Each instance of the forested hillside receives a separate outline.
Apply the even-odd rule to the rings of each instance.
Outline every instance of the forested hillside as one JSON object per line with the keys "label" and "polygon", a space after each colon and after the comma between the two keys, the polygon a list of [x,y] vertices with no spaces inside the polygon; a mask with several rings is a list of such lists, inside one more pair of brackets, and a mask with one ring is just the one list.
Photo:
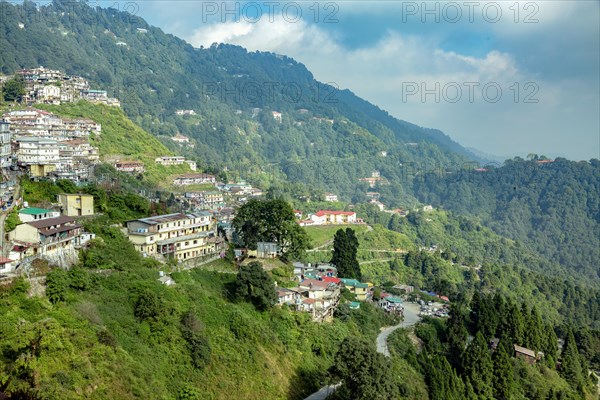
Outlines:
{"label": "forested hillside", "polygon": [[[398,120],[348,91],[317,82],[303,65],[287,57],[268,53],[250,53],[241,47],[221,45],[205,49],[197,49],[177,38],[147,24],[142,18],[112,9],[93,8],[82,2],[56,1],[49,5],[39,6],[32,2],[16,5],[1,3],[4,17],[0,23],[0,42],[3,52],[0,61],[0,71],[5,74],[14,73],[16,69],[42,65],[86,77],[97,87],[107,89],[109,94],[119,98],[127,115],[144,129],[168,142],[168,138],[179,132],[193,139],[196,146],[192,149],[174,149],[186,156],[199,159],[207,166],[228,167],[230,171],[256,175],[283,172],[289,181],[338,192],[349,200],[354,196],[358,178],[370,176],[372,170],[379,170],[390,183],[387,200],[396,203],[412,198],[399,182],[406,177],[402,165],[460,165],[475,157],[439,131],[426,129]],[[174,115],[176,109],[194,109],[197,116]],[[282,112],[281,124],[272,119],[271,110]],[[21,30],[16,20],[26,25]]]}
{"label": "forested hillside", "polygon": [[596,281],[600,279],[600,177],[600,162],[594,159],[587,162],[574,162],[563,159],[526,161],[521,159],[508,160],[503,167],[445,177],[429,174],[414,182],[415,192],[422,201],[460,213],[474,215],[500,235],[517,240],[533,251],[552,261],[572,269]]}

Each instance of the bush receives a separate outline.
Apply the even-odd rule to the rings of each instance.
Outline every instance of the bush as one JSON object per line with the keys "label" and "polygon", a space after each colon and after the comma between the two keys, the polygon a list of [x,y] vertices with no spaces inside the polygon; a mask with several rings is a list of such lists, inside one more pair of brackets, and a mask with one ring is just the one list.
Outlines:
{"label": "bush", "polygon": [[134,310],[134,314],[140,321],[153,320],[158,320],[162,314],[163,310],[161,300],[156,293],[146,288],[138,297],[135,303]]}
{"label": "bush", "polygon": [[99,331],[98,331],[97,335],[98,341],[102,344],[115,348],[118,344],[118,342],[115,336],[109,331],[106,328]]}

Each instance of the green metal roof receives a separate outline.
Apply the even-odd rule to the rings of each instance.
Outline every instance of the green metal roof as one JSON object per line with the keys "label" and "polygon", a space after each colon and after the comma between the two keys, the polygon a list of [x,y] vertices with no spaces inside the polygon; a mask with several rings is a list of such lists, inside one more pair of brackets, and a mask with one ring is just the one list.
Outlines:
{"label": "green metal roof", "polygon": [[341,280],[345,286],[351,286],[361,288],[367,288],[368,286],[367,284],[359,282],[358,280],[354,279],[341,278]]}
{"label": "green metal roof", "polygon": [[54,211],[46,209],[31,207],[27,208],[25,208],[19,211],[20,214],[35,215],[43,214],[52,212]]}
{"label": "green metal roof", "polygon": [[400,298],[396,297],[391,297],[391,296],[384,299],[388,301],[388,302],[402,304],[403,302],[404,301]]}

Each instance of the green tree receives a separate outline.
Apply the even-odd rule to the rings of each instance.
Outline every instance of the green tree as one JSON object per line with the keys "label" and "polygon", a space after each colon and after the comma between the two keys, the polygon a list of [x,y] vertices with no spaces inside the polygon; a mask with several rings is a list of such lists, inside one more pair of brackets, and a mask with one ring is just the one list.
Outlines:
{"label": "green tree", "polygon": [[17,225],[21,223],[20,219],[19,218],[17,210],[13,208],[8,215],[5,220],[5,232],[9,232],[15,229]]}
{"label": "green tree", "polygon": [[584,385],[585,373],[587,376],[587,371],[583,371],[581,357],[578,350],[574,336],[573,331],[569,329],[563,348],[561,355],[562,364],[561,365],[560,373],[571,386],[577,390],[582,391]]}
{"label": "green tree", "polygon": [[239,208],[233,221],[233,225],[246,247],[256,249],[258,242],[276,242],[279,246],[284,258],[299,258],[309,246],[310,241],[304,229],[297,224],[294,212],[290,204],[281,199],[265,200],[252,199]]}
{"label": "green tree", "polygon": [[444,356],[435,353],[431,355],[423,354],[424,360],[424,372],[429,391],[429,396],[431,400],[463,400],[465,388],[463,382],[456,372]]}
{"label": "green tree", "polygon": [[25,94],[25,83],[24,78],[20,75],[18,75],[13,78],[9,80],[4,83],[2,91],[3,97],[5,101],[14,102],[20,101],[22,96]]}
{"label": "green tree", "polygon": [[352,228],[346,228],[346,230],[340,229],[335,233],[333,247],[334,247],[333,254],[331,261],[336,267],[338,272],[338,276],[346,278],[351,278],[361,280],[361,273],[359,264],[357,259],[358,241],[355,232]]}
{"label": "green tree", "polygon": [[252,262],[248,264],[241,266],[236,278],[235,285],[235,293],[237,298],[246,300],[254,304],[257,309],[264,310],[273,306],[277,300],[277,296],[275,290],[274,282],[270,275],[264,270],[262,264],[258,262]]}
{"label": "green tree", "polygon": [[345,338],[334,358],[333,364],[329,371],[335,381],[341,380],[342,384],[335,397],[342,399],[367,400],[389,400],[397,397],[398,391],[389,361],[381,354],[376,352],[374,344],[366,339],[352,336]]}
{"label": "green tree", "polygon": [[449,313],[450,317],[447,322],[447,331],[448,353],[449,361],[456,367],[460,366],[460,361],[467,342],[468,332],[465,326],[466,324],[464,312],[459,306],[454,303],[451,304]]}
{"label": "green tree", "polygon": [[515,390],[514,369],[510,354],[512,353],[512,345],[508,335],[504,335],[493,354],[492,358],[494,371],[493,380],[493,391],[495,399],[504,400],[510,399]]}
{"label": "green tree", "polygon": [[55,303],[66,300],[65,298],[70,281],[69,277],[68,272],[59,268],[55,269],[46,275],[46,295],[51,303]]}
{"label": "green tree", "polygon": [[134,308],[134,315],[141,321],[155,321],[159,319],[163,312],[163,305],[161,300],[159,296],[153,291],[149,289],[144,289],[139,295],[135,303]]}
{"label": "green tree", "polygon": [[471,383],[476,394],[482,399],[493,399],[492,379],[493,375],[493,366],[491,356],[488,348],[488,344],[482,332],[480,330],[476,335],[474,340],[467,348],[464,354],[463,363],[463,367],[465,374]]}

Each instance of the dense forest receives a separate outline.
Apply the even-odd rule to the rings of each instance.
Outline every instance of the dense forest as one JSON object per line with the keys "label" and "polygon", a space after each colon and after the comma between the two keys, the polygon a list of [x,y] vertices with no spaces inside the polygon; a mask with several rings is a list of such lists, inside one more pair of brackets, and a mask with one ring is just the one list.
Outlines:
{"label": "dense forest", "polygon": [[415,192],[421,200],[463,214],[470,214],[478,217],[482,223],[501,235],[518,241],[549,260],[565,266],[590,279],[598,281],[600,277],[600,208],[600,162],[596,160],[576,162],[564,159],[548,160],[524,160],[516,158],[508,161],[500,168],[490,168],[484,171],[446,177],[430,174],[414,181]]}

